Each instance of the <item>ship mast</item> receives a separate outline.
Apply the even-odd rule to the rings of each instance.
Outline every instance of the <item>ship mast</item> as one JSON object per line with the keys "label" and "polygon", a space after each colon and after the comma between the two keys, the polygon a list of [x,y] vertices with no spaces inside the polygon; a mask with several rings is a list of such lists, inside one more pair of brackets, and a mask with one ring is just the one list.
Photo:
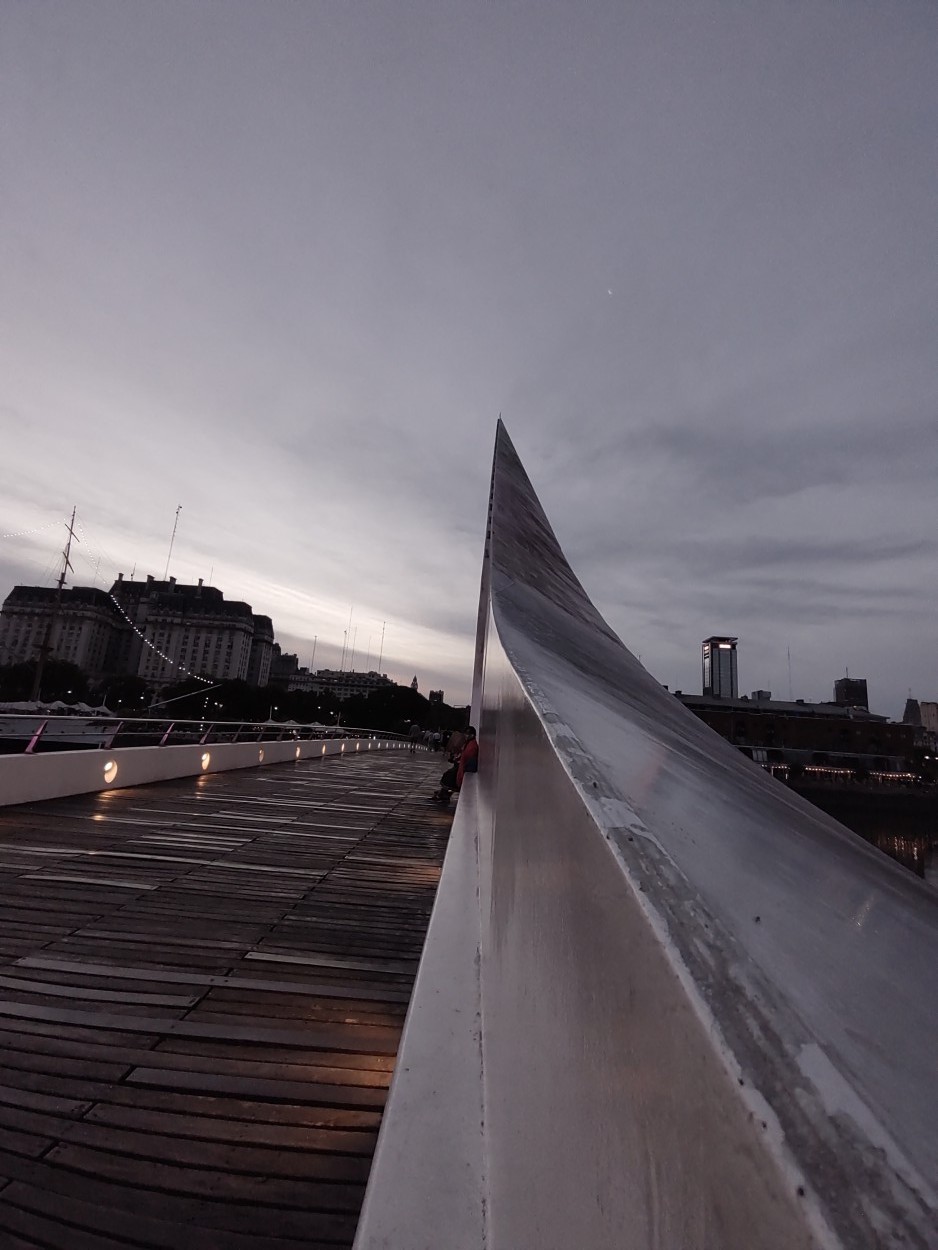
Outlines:
{"label": "ship mast", "polygon": [[163,580],[167,581],[169,567],[178,524],[179,513],[181,512],[182,505],[178,505],[176,510],[174,523]]}
{"label": "ship mast", "polygon": [[39,700],[44,669],[52,646],[53,631],[60,615],[62,594],[67,574],[72,568],[70,561],[70,550],[73,539],[80,542],[74,532],[76,508],[74,506],[68,527],[68,538],[63,554],[63,564],[57,583],[55,600],[47,625],[43,642],[40,646],[30,697],[30,702]]}

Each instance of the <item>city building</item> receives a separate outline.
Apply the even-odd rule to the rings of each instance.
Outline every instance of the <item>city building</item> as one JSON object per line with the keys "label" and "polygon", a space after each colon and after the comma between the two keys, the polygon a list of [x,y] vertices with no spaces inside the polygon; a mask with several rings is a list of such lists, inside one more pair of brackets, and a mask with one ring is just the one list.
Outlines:
{"label": "city building", "polygon": [[701,643],[702,669],[702,696],[720,699],[736,699],[738,694],[736,637],[711,636]]}
{"label": "city building", "polygon": [[273,644],[270,668],[270,683],[281,687],[291,692],[326,693],[340,700],[344,700],[358,696],[366,697],[374,690],[397,685],[389,677],[374,671],[362,672],[322,669],[315,672],[300,666],[296,654],[282,653],[278,644]]}
{"label": "city building", "polygon": [[903,717],[903,723],[915,726],[922,726],[921,712],[919,701],[910,697],[906,702]]}
{"label": "city building", "polygon": [[4,602],[0,614],[0,664],[10,664],[37,660],[48,635],[49,658],[75,664],[94,680],[105,676],[114,631],[122,620],[108,594],[97,588],[77,587],[60,591],[53,587],[15,586]]}
{"label": "city building", "polygon": [[846,707],[857,707],[869,710],[867,680],[852,678],[848,675],[835,681],[834,686],[834,701],[836,705]]}
{"label": "city building", "polygon": [[684,705],[729,742],[771,770],[797,765],[809,769],[888,774],[906,772],[917,743],[915,728],[908,724],[898,724],[862,708],[825,703],[810,703],[803,700],[787,701],[756,698],[769,692],[758,691],[750,698],[728,699],[675,693]]}
{"label": "city building", "polygon": [[938,702],[920,701],[919,706],[922,726],[928,731],[933,734],[938,734]]}
{"label": "city building", "polygon": [[906,702],[902,723],[913,728],[918,743],[928,752],[934,755],[938,752],[938,702],[919,701],[910,697]]}
{"label": "city building", "polygon": [[268,685],[274,645],[274,633],[271,619],[263,615],[252,614],[253,629],[247,679],[250,685],[263,688]]}
{"label": "city building", "polygon": [[199,581],[196,585],[179,585],[174,578],[159,582],[149,575],[145,581],[128,581],[121,574],[109,592],[123,617],[123,627],[115,632],[112,662],[114,672],[138,676],[152,686],[159,687],[192,675],[216,681],[247,680],[254,634],[254,616],[249,605],[238,601],[226,601],[222,592]]}
{"label": "city building", "polygon": [[397,684],[385,674],[380,674],[373,670],[366,672],[318,670],[313,676],[312,690],[318,693],[329,693],[341,700],[357,696],[367,697],[375,690],[392,687]]}
{"label": "city building", "polygon": [[36,660],[48,634],[49,658],[74,663],[93,680],[126,675],[138,676],[155,688],[194,674],[218,682],[239,679],[266,685],[273,653],[273,627],[269,617],[255,615],[247,603],[225,600],[222,591],[202,585],[179,585],[174,578],[157,582],[152,576],[143,581],[125,580],[121,574],[108,592],[93,587],[55,588],[15,586],[0,610],[0,664]]}
{"label": "city building", "polygon": [[299,665],[298,656],[294,653],[283,653],[278,643],[272,643],[271,656],[268,668],[268,683],[289,690],[297,687],[291,684],[299,673]]}

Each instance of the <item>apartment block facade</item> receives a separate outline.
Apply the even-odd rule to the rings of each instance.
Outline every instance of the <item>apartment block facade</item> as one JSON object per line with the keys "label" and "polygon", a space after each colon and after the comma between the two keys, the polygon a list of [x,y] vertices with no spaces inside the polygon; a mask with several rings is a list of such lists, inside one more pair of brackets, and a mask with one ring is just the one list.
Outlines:
{"label": "apartment block facade", "polygon": [[271,618],[254,614],[246,602],[226,601],[222,592],[210,586],[178,584],[175,579],[132,581],[120,576],[108,592],[85,586],[64,590],[17,586],[6,599],[0,612],[0,664],[34,660],[49,634],[49,657],[77,664],[94,679],[134,674],[156,688],[192,675],[218,681],[242,679],[256,685],[267,685],[274,644]]}

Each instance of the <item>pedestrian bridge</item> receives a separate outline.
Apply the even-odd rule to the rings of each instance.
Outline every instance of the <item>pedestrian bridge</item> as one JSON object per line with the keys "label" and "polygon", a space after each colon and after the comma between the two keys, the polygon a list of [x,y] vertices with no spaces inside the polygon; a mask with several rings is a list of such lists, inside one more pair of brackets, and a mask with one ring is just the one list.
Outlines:
{"label": "pedestrian bridge", "polygon": [[[112,760],[119,772],[102,779],[100,753],[85,753],[80,782],[51,756],[0,761],[0,789],[16,784],[19,804],[0,813],[2,978],[0,1069],[0,1247],[99,1250],[139,1247],[269,1250],[354,1244],[357,1250],[664,1250],[935,1249],[938,1223],[938,905],[931,889],[773,780],[716,736],[653,680],[602,620],[566,562],[503,426],[498,426],[482,576],[474,687],[481,765],[460,798],[421,957],[421,924],[428,914],[450,818],[422,801],[438,771],[433,759],[380,742],[132,748]],[[396,1064],[397,1034],[414,972],[416,979]],[[394,1067],[370,1175],[367,1162]],[[44,793],[91,795],[37,804]]]}

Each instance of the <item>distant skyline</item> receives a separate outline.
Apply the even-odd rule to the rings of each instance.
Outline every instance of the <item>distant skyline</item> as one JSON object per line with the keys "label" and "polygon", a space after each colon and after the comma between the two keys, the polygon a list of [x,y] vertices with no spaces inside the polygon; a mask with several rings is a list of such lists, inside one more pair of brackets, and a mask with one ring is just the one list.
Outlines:
{"label": "distant skyline", "polygon": [[739,688],[788,696],[788,648],[794,698],[827,699],[844,671],[868,679],[871,709],[900,718],[906,697],[938,699],[935,593],[938,546],[938,159],[938,8],[929,0],[879,7],[801,0],[777,7],[680,0],[475,6],[444,0],[344,5],[286,0],[127,4],[116,0],[7,0],[0,7],[0,534],[0,588],[52,582],[65,531],[39,528],[77,509],[84,528],[71,584],[109,584],[118,573],[163,576],[176,507],[182,505],[170,570],[180,581],[206,580],[272,618],[280,645],[319,667],[337,667],[351,607],[361,664],[386,623],[384,670],[467,702],[492,444],[500,411],[571,564],[611,626],[660,682],[698,692],[701,639],[724,632],[739,637]]}

